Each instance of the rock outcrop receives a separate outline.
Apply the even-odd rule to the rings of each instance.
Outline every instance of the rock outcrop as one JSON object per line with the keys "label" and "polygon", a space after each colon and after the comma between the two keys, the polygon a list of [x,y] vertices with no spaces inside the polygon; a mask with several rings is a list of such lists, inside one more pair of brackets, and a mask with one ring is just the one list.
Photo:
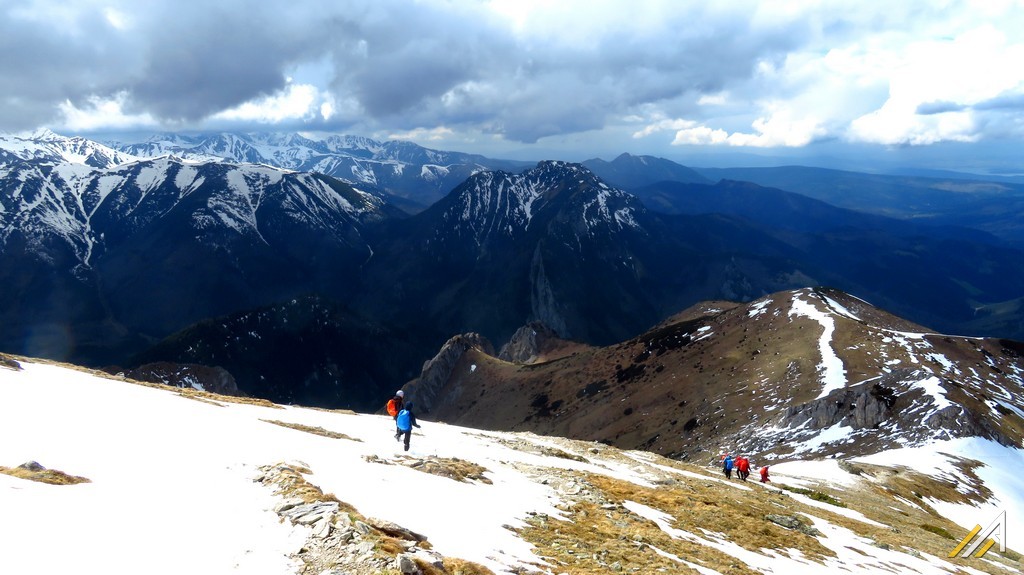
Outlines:
{"label": "rock outcrop", "polygon": [[157,362],[142,365],[136,368],[122,372],[125,377],[139,381],[162,384],[182,388],[190,388],[230,396],[239,396],[244,395],[238,388],[234,377],[226,370],[220,367],[213,367],[196,364],[183,364],[168,362]]}
{"label": "rock outcrop", "polygon": [[498,356],[501,360],[522,364],[534,363],[544,350],[546,343],[550,340],[559,338],[558,333],[540,321],[534,321],[518,329],[509,341],[501,349]]}
{"label": "rock outcrop", "polygon": [[302,475],[312,473],[302,462],[281,463],[263,466],[254,481],[273,488],[282,499],[272,510],[284,521],[309,529],[306,542],[294,557],[303,563],[299,575],[369,575],[396,570],[404,575],[421,575],[424,571],[420,565],[429,565],[437,572],[444,572],[444,557],[430,550],[425,536],[389,521],[364,517],[351,507],[322,492],[319,488],[307,482]]}
{"label": "rock outcrop", "polygon": [[445,385],[459,360],[469,349],[477,349],[488,355],[494,356],[495,352],[493,346],[488,339],[477,333],[473,332],[455,336],[447,341],[435,357],[425,362],[420,377],[405,386],[409,396],[414,397],[418,412],[428,413],[435,406],[441,391]]}

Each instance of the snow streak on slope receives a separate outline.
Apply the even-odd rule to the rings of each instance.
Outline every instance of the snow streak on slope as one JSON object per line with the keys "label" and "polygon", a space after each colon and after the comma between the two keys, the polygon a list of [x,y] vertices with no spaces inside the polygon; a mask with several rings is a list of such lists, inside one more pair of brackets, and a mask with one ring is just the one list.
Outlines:
{"label": "snow streak on slope", "polygon": [[822,398],[835,390],[844,388],[847,384],[845,371],[842,361],[836,354],[832,346],[832,336],[835,330],[835,321],[831,315],[817,309],[812,303],[800,298],[799,292],[793,299],[790,316],[802,316],[807,317],[821,324],[823,331],[819,341],[819,350],[821,357],[821,363],[819,367],[823,388],[817,398]]}

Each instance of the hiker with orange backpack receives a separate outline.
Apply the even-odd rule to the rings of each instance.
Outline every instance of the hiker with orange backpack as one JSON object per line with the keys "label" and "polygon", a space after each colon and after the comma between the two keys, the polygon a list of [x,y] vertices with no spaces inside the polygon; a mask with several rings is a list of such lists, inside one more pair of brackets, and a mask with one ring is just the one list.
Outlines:
{"label": "hiker with orange backpack", "polygon": [[394,396],[394,397],[388,400],[386,407],[388,414],[392,417],[396,424],[396,436],[400,431],[397,425],[397,419],[400,412],[402,411],[404,403],[404,390],[398,390]]}

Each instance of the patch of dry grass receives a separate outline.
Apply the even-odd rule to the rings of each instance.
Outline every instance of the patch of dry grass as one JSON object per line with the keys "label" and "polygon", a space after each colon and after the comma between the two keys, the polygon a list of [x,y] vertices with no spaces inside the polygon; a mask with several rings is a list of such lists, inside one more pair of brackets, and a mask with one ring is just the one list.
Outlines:
{"label": "patch of dry grass", "polygon": [[486,484],[492,484],[491,480],[484,475],[489,470],[475,463],[455,458],[444,458],[432,456],[424,458],[417,458],[406,456],[398,456],[394,462],[383,459],[375,455],[364,456],[366,462],[388,465],[395,463],[418,471],[451,479],[457,481],[467,483],[474,481]]}
{"label": "patch of dry grass", "polygon": [[300,463],[292,463],[287,465],[281,464],[277,466],[278,472],[274,485],[276,494],[286,498],[300,498],[304,503],[327,502],[337,502],[342,510],[354,512],[354,508],[342,502],[332,494],[324,494],[320,488],[306,480],[304,475],[313,473],[308,467]]}
{"label": "patch of dry grass", "polygon": [[88,478],[71,475],[59,470],[40,468],[27,468],[22,466],[11,468],[0,466],[0,473],[22,479],[29,480],[52,485],[71,485],[92,482]]}
{"label": "patch of dry grass", "polygon": [[763,490],[755,496],[746,492],[736,492],[718,483],[690,480],[686,482],[667,482],[652,489],[604,476],[588,475],[584,482],[589,492],[599,494],[597,501],[585,500],[564,509],[569,522],[538,515],[527,520],[530,526],[522,531],[523,537],[538,547],[538,552],[560,570],[582,575],[606,573],[613,569],[628,572],[636,568],[646,573],[664,570],[673,572],[681,568],[679,563],[654,551],[651,547],[729,575],[749,572],[748,568],[727,553],[697,542],[672,537],[653,522],[629,511],[622,504],[628,500],[671,514],[671,526],[705,539],[702,530],[724,534],[725,538],[749,550],[771,549],[785,553],[787,549],[798,549],[806,558],[819,559],[835,555],[811,536],[779,526],[765,519],[765,515],[781,512],[775,503],[779,496]]}
{"label": "patch of dry grass", "polygon": [[[774,487],[750,483],[750,492],[720,483],[709,475],[707,481],[671,474],[657,481],[657,487],[645,487],[600,475],[576,476],[576,481],[584,485],[581,496],[561,507],[568,522],[541,514],[527,519],[529,526],[519,531],[522,537],[537,547],[537,553],[556,567],[552,571],[586,575],[616,571],[649,573],[685,571],[679,563],[653,551],[651,547],[728,575],[748,574],[751,569],[729,554],[695,541],[672,537],[653,522],[631,512],[622,505],[628,500],[668,513],[670,526],[710,541],[720,537],[750,551],[761,553],[766,549],[785,554],[796,548],[805,559],[820,562],[836,555],[816,538],[812,529],[788,529],[767,519],[770,514],[794,517],[805,525],[809,523],[805,516],[820,518],[873,542],[877,547],[910,554],[925,553],[944,561],[951,547],[950,535],[957,541],[967,530],[931,513],[929,507],[915,508],[900,502],[882,481],[867,481],[856,487],[838,490],[822,485],[810,491],[821,494],[821,499],[841,499],[848,507],[885,526],[881,527],[839,514],[843,510],[814,507]],[[1002,565],[959,559],[948,560],[953,571],[961,564],[986,573],[1003,573],[1007,565],[1019,570],[1010,551],[994,559]],[[682,470],[706,474],[702,468],[658,457],[656,463]],[[863,473],[871,474],[878,471],[864,466]],[[947,488],[932,485],[933,493]],[[907,488],[928,490],[908,483]]]}
{"label": "patch of dry grass", "polygon": [[136,381],[136,380],[125,379],[123,380],[140,385],[173,391],[186,398],[209,403],[214,402],[233,403],[237,404],[252,405],[277,409],[283,409],[282,406],[265,399],[249,397],[223,395],[205,391],[201,391],[189,388],[179,388],[160,384]]}
{"label": "patch of dry grass", "polygon": [[0,368],[5,368],[17,371],[23,370],[19,362],[13,358],[4,354],[0,354]]}
{"label": "patch of dry grass", "polygon": [[345,434],[327,430],[321,427],[316,427],[295,423],[263,419],[261,421],[283,427],[317,435],[333,439],[344,439],[352,441],[361,442],[362,440],[357,438],[353,438]]}
{"label": "patch of dry grass", "polygon": [[546,446],[541,446],[539,451],[541,455],[560,458],[584,463],[588,462],[587,458],[567,452],[563,450]]}

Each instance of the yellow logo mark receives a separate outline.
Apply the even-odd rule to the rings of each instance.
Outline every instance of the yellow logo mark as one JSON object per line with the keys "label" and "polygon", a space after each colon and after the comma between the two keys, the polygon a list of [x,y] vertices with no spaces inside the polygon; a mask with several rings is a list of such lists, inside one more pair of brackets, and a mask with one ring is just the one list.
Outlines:
{"label": "yellow logo mark", "polygon": [[[996,517],[996,519],[983,531],[980,525],[976,525],[972,531],[948,554],[949,558],[957,557],[964,550],[964,556],[973,556],[980,559],[991,549],[995,542],[991,537],[998,530],[999,552],[1005,552],[1006,526],[1005,510]],[[980,532],[981,536],[975,539]]]}

